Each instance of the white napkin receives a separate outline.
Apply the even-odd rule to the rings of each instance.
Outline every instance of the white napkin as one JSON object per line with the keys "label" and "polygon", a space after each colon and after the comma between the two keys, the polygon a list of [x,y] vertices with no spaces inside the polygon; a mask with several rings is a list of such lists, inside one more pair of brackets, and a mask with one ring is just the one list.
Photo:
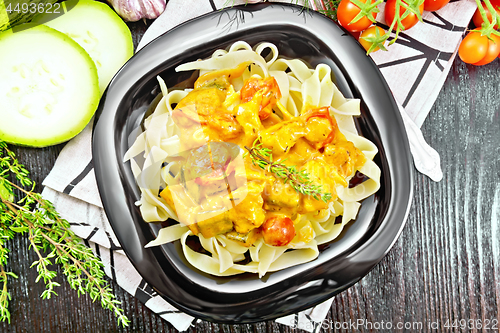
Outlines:
{"label": "white napkin", "polygon": [[[43,183],[45,187],[42,193],[44,197],[52,202],[63,217],[71,222],[72,230],[84,240],[104,262],[106,273],[127,291],[136,297],[152,310],[168,321],[179,331],[188,330],[194,318],[179,311],[170,305],[151,288],[140,276],[124,254],[107,220],[100,200],[93,170],[91,150],[91,139],[92,123],[85,130],[67,144],[57,160],[53,169]],[[374,52],[372,56],[384,75],[396,99],[404,108],[407,114],[404,118],[415,145],[411,150],[415,157],[414,149],[425,157],[427,153],[420,150],[423,138],[418,128],[424,121],[436,98],[446,78],[460,41],[476,6],[474,0],[451,1],[446,7],[436,13],[424,13],[423,17],[426,24],[419,23],[407,32],[401,34],[397,43],[391,46],[389,52]],[[170,0],[165,11],[146,32],[140,44],[139,48],[169,29],[189,19],[220,8],[231,1],[223,0]],[[303,312],[278,319],[277,322],[306,330],[310,332],[319,331],[331,305],[331,299]],[[439,156],[434,151],[434,161],[439,167]],[[428,169],[436,168],[435,163],[430,163]],[[282,0],[278,2],[296,2],[296,0]],[[235,4],[244,3],[244,0],[237,0]]]}

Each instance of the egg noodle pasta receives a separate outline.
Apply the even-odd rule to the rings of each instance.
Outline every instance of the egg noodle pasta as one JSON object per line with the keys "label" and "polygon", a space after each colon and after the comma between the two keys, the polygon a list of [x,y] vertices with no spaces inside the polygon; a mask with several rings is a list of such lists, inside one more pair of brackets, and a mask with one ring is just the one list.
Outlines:
{"label": "egg noodle pasta", "polygon": [[[346,224],[357,216],[361,201],[376,192],[380,186],[381,169],[372,161],[378,150],[372,142],[358,135],[353,117],[360,116],[360,102],[356,99],[346,99],[332,81],[332,69],[324,63],[311,70],[302,60],[280,58],[276,45],[264,42],[253,47],[239,40],[226,50],[216,50],[210,58],[186,63],[176,67],[177,71],[200,71],[193,89],[168,90],[164,81],[158,76],[162,96],[153,113],[143,121],[143,132],[132,138],[133,142],[123,159],[129,162],[141,193],[138,205],[145,222],[162,222],[171,219],[179,222],[160,229],[158,236],[148,247],[180,240],[183,253],[189,263],[203,272],[219,276],[228,276],[247,272],[257,273],[261,278],[264,274],[314,260],[319,254],[318,246],[336,239]],[[364,176],[364,180],[349,188],[350,179]]]}

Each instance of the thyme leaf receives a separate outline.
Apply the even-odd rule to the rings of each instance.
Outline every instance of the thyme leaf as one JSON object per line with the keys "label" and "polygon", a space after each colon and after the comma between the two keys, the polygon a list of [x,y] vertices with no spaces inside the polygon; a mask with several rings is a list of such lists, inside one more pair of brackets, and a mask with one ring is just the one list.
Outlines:
{"label": "thyme leaf", "polygon": [[[45,300],[57,294],[55,289],[61,285],[54,280],[58,273],[50,268],[52,264],[59,264],[70,286],[80,294],[88,294],[93,301],[100,300],[102,307],[113,312],[122,326],[128,326],[130,321],[124,314],[109,285],[106,280],[102,262],[82,241],[70,228],[68,221],[62,219],[50,201],[43,199],[41,194],[34,192],[34,184],[28,176],[28,171],[18,161],[14,153],[9,150],[6,144],[0,140],[0,320],[10,322],[10,314],[8,307],[11,296],[8,291],[8,278],[17,278],[16,274],[5,270],[8,259],[9,250],[6,246],[7,241],[12,239],[15,234],[27,234],[30,245],[38,259],[30,266],[36,268],[38,275],[35,282],[43,281],[46,287],[41,296]],[[16,193],[20,194],[20,198],[16,198]]]}
{"label": "thyme leaf", "polygon": [[302,194],[311,196],[315,199],[327,202],[333,198],[330,192],[323,192],[323,187],[312,182],[309,175],[306,170],[298,170],[296,166],[288,166],[280,162],[273,161],[273,158],[271,149],[263,147],[262,143],[257,143],[260,139],[256,139],[251,147],[245,146],[245,148],[251,156],[252,163],[262,169],[274,174],[278,178],[282,179],[285,183],[289,183],[296,191]]}

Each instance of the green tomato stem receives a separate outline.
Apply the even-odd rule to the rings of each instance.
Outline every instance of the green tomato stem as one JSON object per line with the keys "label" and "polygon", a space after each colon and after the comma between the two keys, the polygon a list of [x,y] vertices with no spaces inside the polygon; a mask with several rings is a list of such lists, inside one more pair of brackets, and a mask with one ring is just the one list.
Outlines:
{"label": "green tomato stem", "polygon": [[[500,16],[492,5],[490,1],[488,0],[484,0],[484,2],[486,5],[487,9],[488,9],[492,16],[492,21],[490,25],[494,27],[498,21],[499,23],[500,21]],[[479,6],[483,9],[484,9],[483,6]],[[484,21],[484,16],[483,19]],[[485,22],[487,22],[486,20]]]}
{"label": "green tomato stem", "polygon": [[350,23],[351,24],[352,24],[358,21],[362,18],[364,17],[368,18],[371,22],[375,23],[375,19],[373,17],[372,13],[378,13],[379,11],[377,7],[379,4],[383,2],[383,0],[378,0],[373,3],[372,4],[371,0],[365,0],[367,1],[363,2],[360,0],[350,0],[350,2],[357,6],[360,10],[360,12],[354,17]]}
{"label": "green tomato stem", "polygon": [[491,34],[495,35],[500,36],[500,32],[495,29],[495,25],[497,25],[497,22],[500,22],[500,16],[495,9],[491,4],[489,0],[484,0],[484,4],[485,4],[488,11],[492,16],[492,20],[490,23],[487,17],[486,11],[482,4],[480,0],[476,0],[477,6],[478,4],[478,9],[480,13],[483,20],[483,24],[480,28],[475,30],[480,32],[482,36],[485,36],[491,39]]}
{"label": "green tomato stem", "polygon": [[488,22],[486,11],[485,11],[483,6],[482,5],[481,0],[475,0],[477,5],[477,7],[480,13],[483,20],[483,22]]}

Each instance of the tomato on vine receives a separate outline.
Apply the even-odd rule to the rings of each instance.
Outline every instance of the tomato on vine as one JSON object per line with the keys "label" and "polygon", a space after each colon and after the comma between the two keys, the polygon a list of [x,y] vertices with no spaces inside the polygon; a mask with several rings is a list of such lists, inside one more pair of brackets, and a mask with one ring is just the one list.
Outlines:
{"label": "tomato on vine", "polygon": [[386,50],[384,46],[385,41],[387,40],[386,31],[380,27],[376,26],[372,26],[367,29],[360,34],[359,41],[360,43],[368,53],[374,52],[380,49]]}
{"label": "tomato on vine", "polygon": [[383,1],[381,0],[342,0],[337,9],[337,18],[340,25],[350,32],[359,32],[364,30],[374,23],[378,12],[377,5]]}
{"label": "tomato on vine", "polygon": [[361,31],[357,32],[350,32],[349,30],[350,35],[352,36],[357,40],[359,40],[360,34],[361,36]]}
{"label": "tomato on vine", "polygon": [[473,64],[476,65],[484,65],[489,63],[493,61],[496,57],[500,56],[500,37],[496,35],[492,34],[490,36],[491,39],[488,39],[488,48],[486,54],[479,62]]}
{"label": "tomato on vine", "polygon": [[[479,28],[481,27],[484,21],[482,16],[481,15],[479,8],[477,8],[473,16],[473,21],[475,26]],[[487,17],[488,23],[489,25],[492,21],[492,15],[488,10],[486,4],[482,3],[483,8],[485,9],[485,13]],[[499,6],[496,5],[493,0],[490,0],[491,3],[495,9],[498,15],[500,15],[500,11]],[[494,29],[498,29],[498,24],[494,25]]]}
{"label": "tomato on vine", "polygon": [[[403,19],[401,20],[402,28],[405,30],[409,29],[415,25],[421,18],[424,8],[424,0],[416,0],[412,1],[408,0],[406,1],[400,1],[402,2],[411,9],[407,15],[406,11],[409,10],[400,5],[399,6],[399,16]],[[385,7],[385,20],[388,25],[392,25],[395,24],[397,29],[398,22],[393,22],[399,18],[396,17],[397,5],[398,0],[388,0]],[[417,16],[417,10],[420,13]]]}
{"label": "tomato on vine", "polygon": [[473,64],[478,62],[485,57],[488,47],[488,40],[486,36],[482,36],[479,31],[471,31],[462,41],[459,47],[458,53],[460,58],[466,63]]}
{"label": "tomato on vine", "polygon": [[447,4],[448,4],[450,0],[425,0],[424,5],[424,10],[429,11],[434,11],[438,10],[442,8]]}
{"label": "tomato on vine", "polygon": [[491,40],[486,36],[481,35],[480,31],[475,30],[468,33],[459,46],[459,57],[466,63],[477,65],[482,65],[492,62],[500,53],[500,37],[494,34],[490,35]]}

